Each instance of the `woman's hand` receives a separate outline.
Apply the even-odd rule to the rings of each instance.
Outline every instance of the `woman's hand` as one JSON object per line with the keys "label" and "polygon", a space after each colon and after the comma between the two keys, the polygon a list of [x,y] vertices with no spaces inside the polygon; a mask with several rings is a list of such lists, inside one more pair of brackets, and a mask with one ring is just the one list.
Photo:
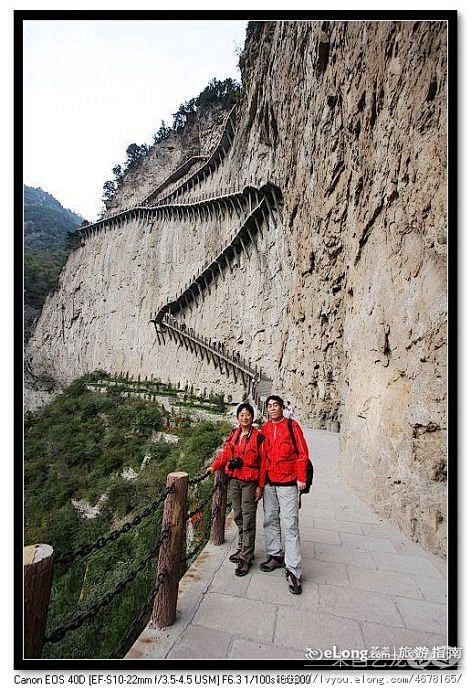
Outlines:
{"label": "woman's hand", "polygon": [[255,493],[255,502],[258,502],[262,496],[263,494],[263,488],[257,486]]}
{"label": "woman's hand", "polygon": [[306,482],[302,482],[298,480],[297,483],[298,492],[299,491],[301,491],[305,489],[306,487]]}
{"label": "woman's hand", "polygon": [[206,474],[210,473],[214,473],[214,468],[213,470],[212,466],[210,466],[206,468],[205,472]]}

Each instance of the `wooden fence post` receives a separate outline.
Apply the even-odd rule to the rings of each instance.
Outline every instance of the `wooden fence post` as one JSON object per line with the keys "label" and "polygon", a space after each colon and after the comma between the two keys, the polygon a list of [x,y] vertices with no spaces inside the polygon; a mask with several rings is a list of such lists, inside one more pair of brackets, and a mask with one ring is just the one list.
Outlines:
{"label": "wooden fence post", "polygon": [[52,547],[46,544],[38,544],[24,547],[24,652],[25,658],[41,658],[42,652],[44,633],[46,625],[53,575],[53,563],[54,557]]}
{"label": "wooden fence post", "polygon": [[186,534],[188,479],[188,474],[184,472],[174,472],[167,475],[167,487],[175,485],[175,492],[167,495],[164,504],[162,520],[162,529],[170,528],[169,536],[165,539],[160,547],[157,570],[157,574],[166,572],[166,580],[162,582],[155,598],[152,617],[152,623],[161,628],[172,625],[175,621],[179,581],[181,569],[181,563]]}
{"label": "wooden fence post", "polygon": [[225,474],[223,470],[219,469],[214,474],[215,491],[213,495],[212,506],[212,515],[210,539],[214,545],[220,545],[224,543],[225,537],[225,518],[227,499],[227,485],[225,481]]}

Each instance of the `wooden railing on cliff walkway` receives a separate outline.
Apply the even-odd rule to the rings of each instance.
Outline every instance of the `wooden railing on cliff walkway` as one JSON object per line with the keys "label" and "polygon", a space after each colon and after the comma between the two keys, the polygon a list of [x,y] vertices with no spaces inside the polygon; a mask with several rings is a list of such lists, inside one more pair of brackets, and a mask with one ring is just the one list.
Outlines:
{"label": "wooden railing on cliff walkway", "polygon": [[[186,523],[203,510],[205,505],[201,503],[192,512],[188,511],[188,489],[204,480],[210,475],[204,474],[191,480],[186,472],[173,472],[167,475],[166,487],[157,500],[120,528],[72,552],[56,555],[52,547],[43,543],[24,547],[24,659],[41,659],[44,643],[54,644],[61,640],[71,631],[79,628],[112,602],[150,561],[158,555],[155,583],[142,607],[112,653],[110,658],[122,658],[140,633],[144,619],[152,606],[152,624],[162,628],[172,625],[175,621],[179,582],[183,563],[188,563],[204,545],[199,544],[196,549],[182,557],[185,552]],[[132,529],[163,505],[160,536],[156,543],[141,560],[136,568],[85,611],[77,615],[70,614],[65,623],[52,631],[46,631],[48,612],[55,565],[72,563],[75,559],[84,557],[104,547]],[[211,517],[210,540],[215,546],[224,543],[227,500],[227,484],[223,470],[218,470],[214,475],[214,486],[205,503],[211,502]]]}

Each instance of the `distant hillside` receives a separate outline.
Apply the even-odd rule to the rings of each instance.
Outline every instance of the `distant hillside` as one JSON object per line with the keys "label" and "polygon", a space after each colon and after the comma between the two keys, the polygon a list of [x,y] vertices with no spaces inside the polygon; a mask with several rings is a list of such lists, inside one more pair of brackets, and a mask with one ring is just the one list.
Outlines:
{"label": "distant hillside", "polygon": [[26,256],[37,251],[50,251],[56,249],[64,249],[67,241],[68,232],[72,231],[83,221],[82,217],[63,207],[58,200],[40,188],[35,188],[24,186],[24,247]]}
{"label": "distant hillside", "polygon": [[50,290],[55,288],[59,275],[68,255],[68,234],[76,229],[83,221],[82,217],[63,207],[58,200],[48,193],[39,188],[24,186],[24,253],[25,257],[24,270],[25,303],[24,308],[25,338],[29,337],[31,325],[40,312],[45,299]]}

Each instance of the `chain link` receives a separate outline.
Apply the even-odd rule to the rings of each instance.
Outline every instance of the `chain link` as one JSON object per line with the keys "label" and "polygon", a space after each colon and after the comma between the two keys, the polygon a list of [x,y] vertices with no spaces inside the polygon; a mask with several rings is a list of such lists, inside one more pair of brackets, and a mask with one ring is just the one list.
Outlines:
{"label": "chain link", "polygon": [[196,509],[188,513],[187,514],[187,519],[190,519],[202,511],[212,498],[214,491],[213,491]]}
{"label": "chain link", "polygon": [[45,635],[44,642],[57,642],[64,638],[67,633],[80,627],[90,618],[95,616],[100,610],[108,605],[116,596],[122,592],[125,588],[147,564],[149,560],[155,556],[161,545],[168,536],[171,528],[167,527],[162,530],[160,540],[147,553],[135,569],[128,574],[125,578],[99,600],[85,611],[77,616],[69,623],[58,628],[48,635]]}
{"label": "chain link", "polygon": [[200,476],[189,480],[188,485],[190,486],[195,485],[202,481],[208,477],[210,476],[211,472],[210,473],[209,471],[204,474]]}
{"label": "chain link", "polygon": [[106,536],[101,536],[94,542],[88,545],[84,545],[73,551],[66,552],[55,557],[54,564],[62,564],[71,562],[80,556],[85,556],[96,550],[101,548],[110,542],[115,540],[124,534],[130,531],[133,527],[137,525],[146,517],[153,513],[156,509],[165,499],[170,494],[176,491],[174,484],[166,488],[161,496],[149,506],[142,513],[137,515],[133,520],[124,524],[119,530],[115,530]]}
{"label": "chain link", "polygon": [[134,640],[136,639],[137,633],[142,620],[151,603],[157,594],[160,587],[168,578],[167,572],[163,571],[157,575],[157,582],[151,591],[146,601],[139,611],[126,632],[122,637],[120,641],[111,654],[109,658],[122,658],[123,650],[127,645],[130,638]]}

